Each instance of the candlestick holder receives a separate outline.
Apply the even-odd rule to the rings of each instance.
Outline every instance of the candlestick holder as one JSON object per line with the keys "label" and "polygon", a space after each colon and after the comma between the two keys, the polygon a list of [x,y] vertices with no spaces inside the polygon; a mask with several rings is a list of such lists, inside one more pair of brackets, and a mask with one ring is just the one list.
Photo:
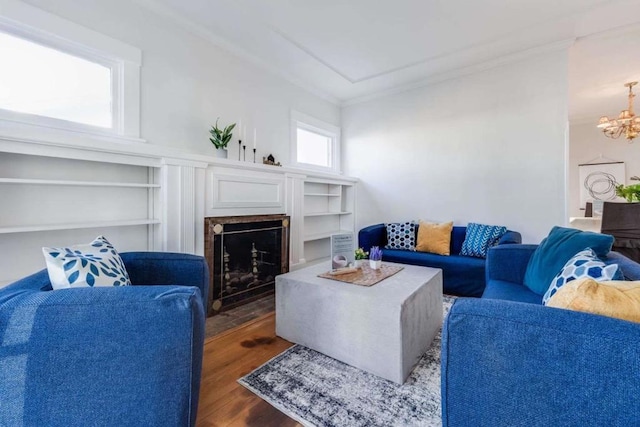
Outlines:
{"label": "candlestick holder", "polygon": [[246,145],[243,145],[243,161],[246,161]]}
{"label": "candlestick holder", "polygon": [[256,148],[253,148],[253,163],[256,163]]}
{"label": "candlestick holder", "polygon": [[242,141],[240,139],[238,140],[239,146],[238,157],[238,161],[242,160],[241,159],[241,149],[240,149],[242,145]]}

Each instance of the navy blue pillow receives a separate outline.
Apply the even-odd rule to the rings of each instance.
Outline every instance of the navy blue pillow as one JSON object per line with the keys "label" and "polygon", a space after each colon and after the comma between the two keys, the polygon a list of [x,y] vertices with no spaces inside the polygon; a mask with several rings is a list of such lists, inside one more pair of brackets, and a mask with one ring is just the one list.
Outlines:
{"label": "navy blue pillow", "polygon": [[528,264],[525,274],[524,283],[527,287],[538,295],[542,295],[546,292],[554,278],[574,255],[586,248],[591,248],[601,258],[610,252],[614,240],[614,236],[555,226],[534,252]]}
{"label": "navy blue pillow", "polygon": [[476,257],[482,258],[486,258],[487,254],[489,248],[496,245],[501,237],[507,232],[507,228],[503,226],[496,226],[473,223],[469,223],[466,230],[465,239],[461,248],[460,255]]}

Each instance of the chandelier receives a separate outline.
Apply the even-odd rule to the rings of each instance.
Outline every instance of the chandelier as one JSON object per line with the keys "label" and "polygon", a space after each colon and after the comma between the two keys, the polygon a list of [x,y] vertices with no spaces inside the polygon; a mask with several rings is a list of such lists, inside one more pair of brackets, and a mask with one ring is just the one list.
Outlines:
{"label": "chandelier", "polygon": [[633,99],[635,96],[632,89],[638,82],[630,82],[623,85],[629,88],[628,101],[628,109],[622,110],[617,119],[611,119],[606,116],[600,118],[598,126],[604,132],[605,136],[612,138],[619,138],[622,134],[630,142],[637,137],[640,130],[640,117],[636,117],[633,108]]}

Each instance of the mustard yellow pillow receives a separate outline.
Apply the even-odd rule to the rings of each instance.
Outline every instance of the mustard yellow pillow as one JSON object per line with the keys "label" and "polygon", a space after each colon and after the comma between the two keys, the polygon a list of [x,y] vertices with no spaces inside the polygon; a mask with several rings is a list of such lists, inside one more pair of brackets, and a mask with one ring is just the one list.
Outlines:
{"label": "mustard yellow pillow", "polygon": [[640,281],[609,281],[597,282],[590,278],[583,278],[567,283],[562,287],[549,299],[547,306],[591,313],[640,323]]}
{"label": "mustard yellow pillow", "polygon": [[453,222],[441,223],[442,224],[419,221],[416,251],[427,252],[443,255],[450,255],[450,249],[451,235],[453,226]]}

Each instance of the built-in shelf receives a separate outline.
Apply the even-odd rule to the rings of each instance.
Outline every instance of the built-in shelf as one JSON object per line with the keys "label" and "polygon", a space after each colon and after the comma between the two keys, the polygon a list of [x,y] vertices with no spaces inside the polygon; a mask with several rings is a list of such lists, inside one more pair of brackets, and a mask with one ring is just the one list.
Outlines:
{"label": "built-in shelf", "polygon": [[104,182],[90,181],[53,180],[39,179],[3,178],[0,178],[0,184],[11,184],[44,185],[67,186],[105,187],[146,188],[160,188],[160,184],[134,183]]}
{"label": "built-in shelf", "polygon": [[342,212],[324,212],[308,213],[303,215],[306,217],[313,217],[322,216],[341,215],[348,215],[353,213],[348,211],[344,211]]}
{"label": "built-in shelf", "polygon": [[304,242],[319,240],[329,238],[334,234],[354,233],[353,232],[353,230],[334,230],[326,232],[325,232],[306,235],[304,238]]}
{"label": "built-in shelf", "polygon": [[326,193],[306,193],[303,195],[307,196],[320,197],[338,197],[342,196],[340,194]]}
{"label": "built-in shelf", "polygon": [[0,234],[19,233],[49,231],[66,230],[79,229],[96,228],[111,227],[132,226],[147,225],[160,224],[160,220],[156,219],[142,219],[138,220],[129,220],[107,221],[83,222],[45,225],[21,226],[0,227]]}

